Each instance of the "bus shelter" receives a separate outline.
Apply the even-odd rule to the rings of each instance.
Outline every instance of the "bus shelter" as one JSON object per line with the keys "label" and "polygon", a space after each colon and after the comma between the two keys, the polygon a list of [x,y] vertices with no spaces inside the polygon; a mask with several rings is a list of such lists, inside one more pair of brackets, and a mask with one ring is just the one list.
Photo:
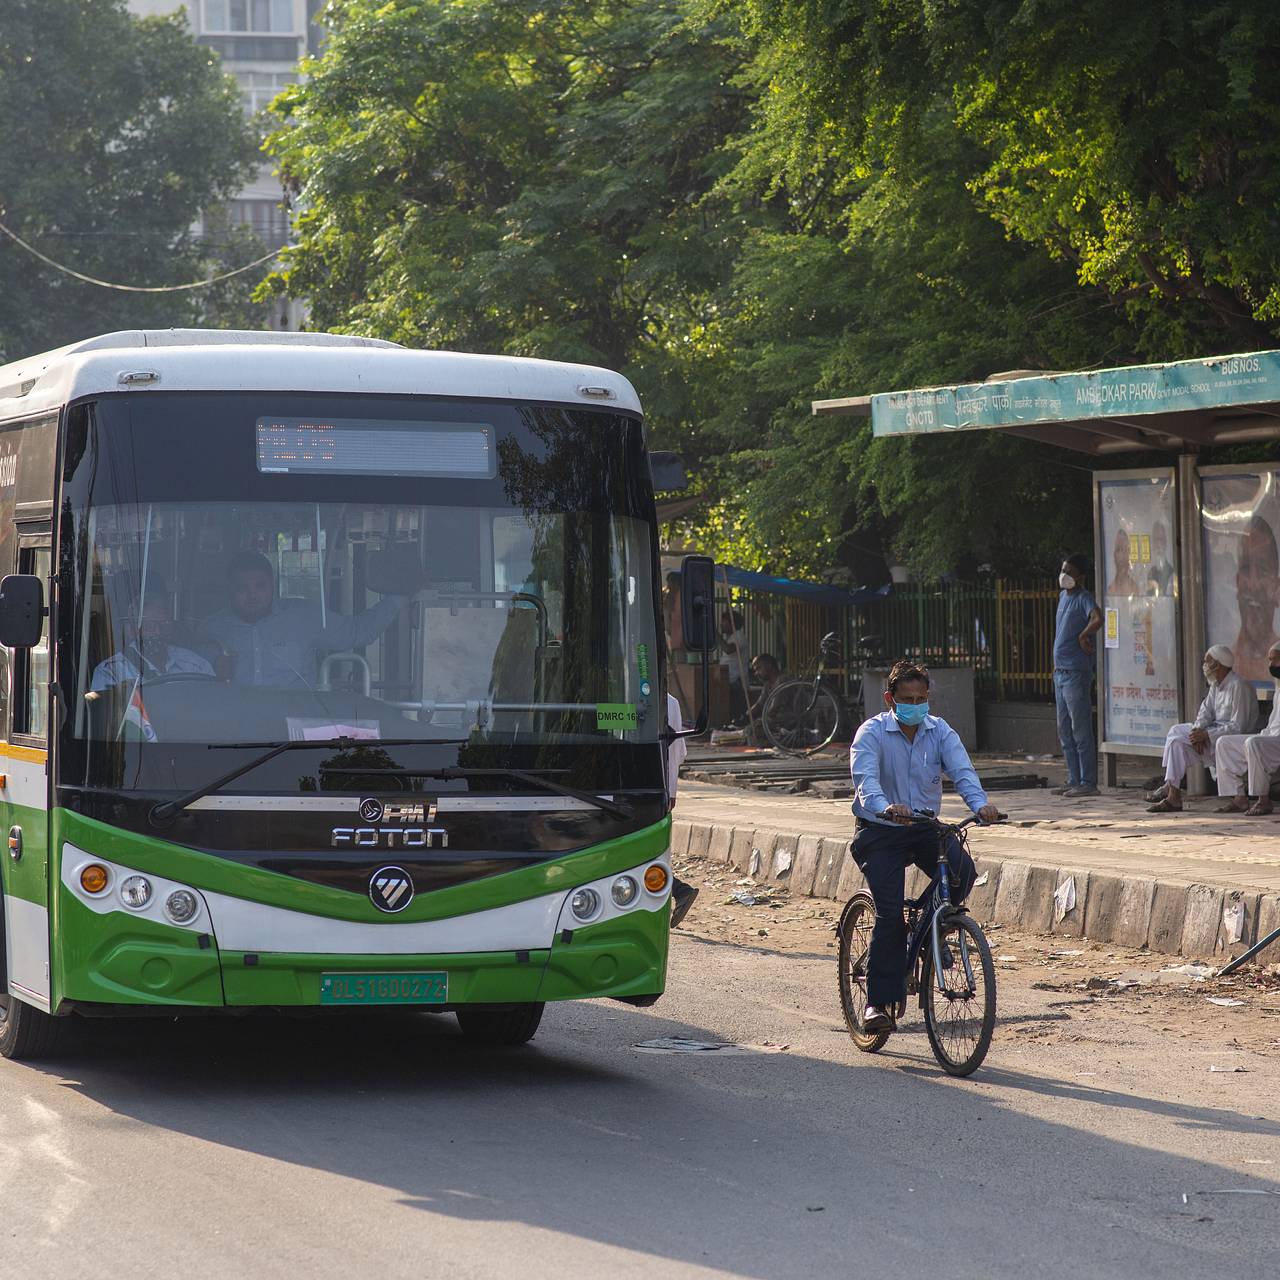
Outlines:
{"label": "bus shelter", "polygon": [[[1267,670],[1266,652],[1276,638],[1280,586],[1280,462],[1200,466],[1201,451],[1209,447],[1280,439],[1280,350],[1179,362],[1070,373],[997,375],[983,383],[934,387],[813,402],[813,414],[870,417],[875,437],[917,436],[962,431],[998,430],[1105,459],[1116,458],[1117,469],[1099,468],[1093,476],[1095,592],[1105,620],[1098,649],[1099,739],[1108,782],[1114,782],[1117,755],[1160,756],[1169,724],[1194,717],[1204,691],[1199,667],[1205,647],[1218,642],[1233,647],[1238,671],[1268,700],[1274,687]],[[1125,455],[1160,456],[1156,465],[1122,468]]]}

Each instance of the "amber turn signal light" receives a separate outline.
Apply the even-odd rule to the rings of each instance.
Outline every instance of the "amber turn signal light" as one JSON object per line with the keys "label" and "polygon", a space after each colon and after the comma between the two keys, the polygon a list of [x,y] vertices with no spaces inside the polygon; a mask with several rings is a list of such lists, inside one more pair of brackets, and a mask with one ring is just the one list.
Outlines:
{"label": "amber turn signal light", "polygon": [[656,864],[646,869],[643,879],[646,890],[654,894],[662,892],[666,888],[668,881],[668,873],[664,866]]}
{"label": "amber turn signal light", "polygon": [[87,893],[94,894],[100,893],[107,888],[108,880],[108,874],[105,868],[98,864],[89,864],[83,868],[80,874],[80,882],[82,887]]}

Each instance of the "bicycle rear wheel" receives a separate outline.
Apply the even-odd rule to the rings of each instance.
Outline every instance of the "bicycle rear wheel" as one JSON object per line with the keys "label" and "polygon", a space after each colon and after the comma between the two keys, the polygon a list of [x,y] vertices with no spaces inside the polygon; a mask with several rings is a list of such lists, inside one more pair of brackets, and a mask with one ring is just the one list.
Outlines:
{"label": "bicycle rear wheel", "polygon": [[967,1076],[978,1068],[986,1056],[994,1029],[996,1013],[996,975],[989,945],[979,926],[969,916],[957,913],[940,924],[940,938],[943,954],[943,969],[940,981],[934,978],[932,944],[926,941],[921,977],[921,993],[926,1031],[934,1056],[949,1075]]}
{"label": "bicycle rear wheel", "polygon": [[838,977],[842,1010],[849,1033],[857,1047],[866,1052],[875,1052],[882,1048],[888,1039],[889,1031],[868,1032],[863,1028],[862,1021],[866,1006],[866,968],[871,936],[875,921],[874,901],[868,893],[857,893],[846,905],[838,926]]}
{"label": "bicycle rear wheel", "polygon": [[793,679],[779,682],[766,701],[761,714],[762,725],[766,737],[776,749],[790,755],[808,755],[828,745],[835,738],[840,722],[841,709],[837,700],[830,690],[811,681]]}

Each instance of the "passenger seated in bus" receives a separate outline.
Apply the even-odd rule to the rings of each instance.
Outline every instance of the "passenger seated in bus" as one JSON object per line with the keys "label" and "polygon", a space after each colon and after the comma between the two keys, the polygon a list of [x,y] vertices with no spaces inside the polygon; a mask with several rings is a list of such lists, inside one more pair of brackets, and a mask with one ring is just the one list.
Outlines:
{"label": "passenger seated in bus", "polygon": [[169,640],[174,625],[168,605],[169,594],[166,584],[157,577],[149,577],[146,581],[142,602],[135,601],[133,609],[121,627],[121,649],[97,665],[91,679],[91,691],[101,692],[115,685],[172,674],[194,674],[215,678],[214,669],[204,658],[188,649],[171,644]]}
{"label": "passenger seated in bus", "polygon": [[317,651],[340,652],[370,643],[385,630],[401,612],[409,597],[385,594],[379,603],[352,617],[328,609],[323,615],[319,602],[278,598],[274,572],[265,555],[247,550],[233,557],[228,569],[229,607],[206,618],[201,625],[201,637],[222,648],[222,656],[214,660],[220,677],[238,685],[314,688],[317,672]]}

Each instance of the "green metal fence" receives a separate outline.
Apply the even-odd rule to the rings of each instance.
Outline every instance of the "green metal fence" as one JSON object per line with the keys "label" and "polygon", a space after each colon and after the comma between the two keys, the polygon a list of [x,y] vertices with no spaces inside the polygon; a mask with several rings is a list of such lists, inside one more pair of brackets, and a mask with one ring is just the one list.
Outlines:
{"label": "green metal fence", "polygon": [[1056,589],[1000,580],[992,583],[974,584],[957,582],[897,587],[883,600],[857,609],[857,625],[882,638],[881,651],[888,660],[904,657],[920,660],[930,667],[973,666],[979,696],[1003,700],[1052,700],[1052,649],[1057,593]]}
{"label": "green metal fence", "polygon": [[[833,608],[758,592],[720,592],[716,614],[730,601],[744,613],[749,653],[773,652],[789,672],[802,670],[815,659],[820,637],[831,630],[841,637],[843,655],[856,654],[861,637],[879,636],[878,654],[887,663],[906,656],[932,667],[973,666],[978,696],[986,699],[1052,701],[1052,645],[1058,592],[1054,587],[1000,580],[986,583],[946,583],[897,586],[882,599],[857,607]],[[847,666],[832,673],[834,678],[846,685],[856,669]]]}

